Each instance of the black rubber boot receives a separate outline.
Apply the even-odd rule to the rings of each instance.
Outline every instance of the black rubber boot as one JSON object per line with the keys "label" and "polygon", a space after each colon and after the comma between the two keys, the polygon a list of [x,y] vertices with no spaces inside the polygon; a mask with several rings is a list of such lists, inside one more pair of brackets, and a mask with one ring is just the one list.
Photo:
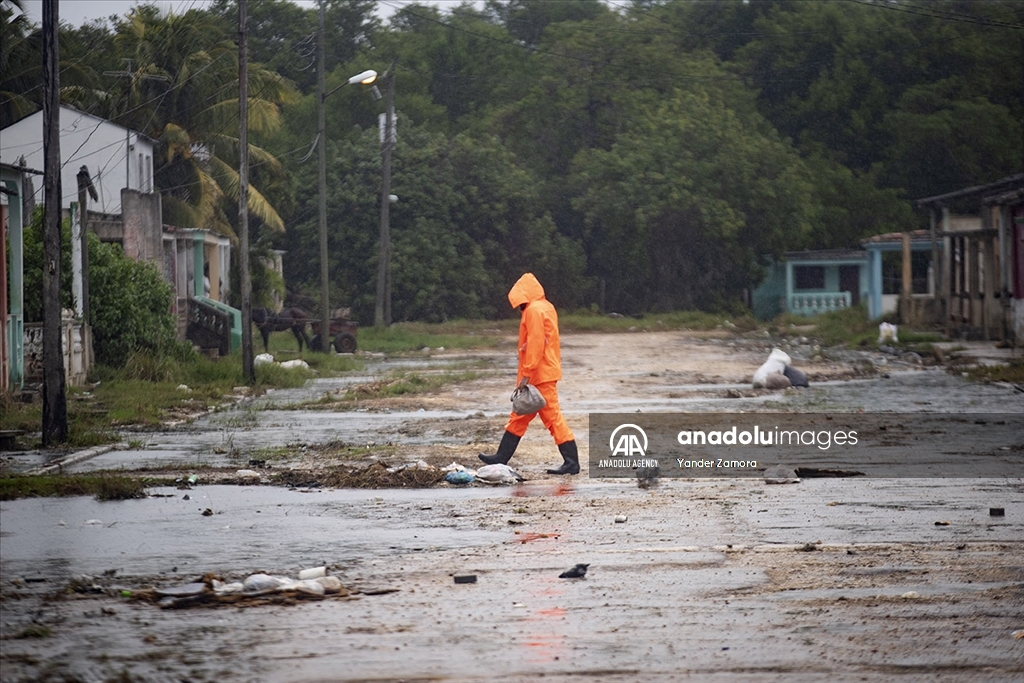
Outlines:
{"label": "black rubber boot", "polygon": [[517,436],[506,430],[503,435],[501,442],[496,453],[492,455],[482,453],[478,455],[479,459],[487,464],[507,464],[513,455],[520,441],[521,437]]}
{"label": "black rubber boot", "polygon": [[563,458],[563,463],[558,469],[548,469],[546,473],[555,475],[576,474],[580,473],[580,466],[577,445],[574,439],[557,446]]}

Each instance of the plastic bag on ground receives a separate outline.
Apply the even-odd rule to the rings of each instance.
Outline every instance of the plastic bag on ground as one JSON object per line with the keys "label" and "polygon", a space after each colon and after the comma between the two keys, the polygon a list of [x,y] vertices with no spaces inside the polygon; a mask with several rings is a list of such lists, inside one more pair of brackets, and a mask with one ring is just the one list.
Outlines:
{"label": "plastic bag on ground", "polygon": [[799,370],[791,366],[787,365],[783,373],[789,380],[793,387],[809,387],[809,383],[806,374]]}
{"label": "plastic bag on ground", "polygon": [[896,325],[885,322],[879,324],[879,331],[878,344],[882,344],[887,342],[898,343],[898,329]]}
{"label": "plastic bag on ground", "polygon": [[490,484],[513,484],[523,480],[521,476],[506,464],[494,464],[482,467],[477,470],[476,475],[477,480]]}
{"label": "plastic bag on ground", "polygon": [[275,363],[274,358],[271,354],[267,353],[263,353],[257,355],[254,359],[254,365],[257,366],[267,364],[271,364]]}
{"label": "plastic bag on ground", "polygon": [[758,369],[754,374],[753,379],[753,388],[766,388],[768,375],[775,374],[783,374],[786,367],[792,363],[790,356],[784,352],[778,349],[773,349],[768,358]]}
{"label": "plastic bag on ground", "polygon": [[243,582],[243,586],[244,592],[249,594],[274,592],[281,589],[289,581],[280,577],[271,576],[263,573],[258,573],[247,577]]}
{"label": "plastic bag on ground", "polygon": [[467,470],[457,470],[446,473],[444,480],[451,484],[462,485],[472,483],[475,479],[475,475],[471,472]]}

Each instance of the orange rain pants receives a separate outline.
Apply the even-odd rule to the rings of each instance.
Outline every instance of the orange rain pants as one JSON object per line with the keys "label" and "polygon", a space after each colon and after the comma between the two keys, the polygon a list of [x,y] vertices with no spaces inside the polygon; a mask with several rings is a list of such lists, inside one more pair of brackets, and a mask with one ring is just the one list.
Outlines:
{"label": "orange rain pants", "polygon": [[537,413],[526,415],[511,413],[509,420],[505,429],[515,435],[521,437],[525,434],[530,423],[538,414],[543,424],[551,434],[556,444],[559,445],[574,440],[574,434],[568,426],[560,410],[555,380],[535,385],[546,401],[546,406]]}

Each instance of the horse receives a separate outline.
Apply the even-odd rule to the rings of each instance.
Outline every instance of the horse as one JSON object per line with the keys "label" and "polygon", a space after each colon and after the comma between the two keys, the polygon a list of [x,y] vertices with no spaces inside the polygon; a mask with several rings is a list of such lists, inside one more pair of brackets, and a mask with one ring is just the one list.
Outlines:
{"label": "horse", "polygon": [[265,351],[269,350],[268,345],[270,333],[276,331],[292,330],[298,342],[299,352],[302,351],[304,341],[308,348],[310,341],[306,333],[306,327],[312,318],[311,314],[300,308],[290,307],[275,313],[265,308],[256,308],[252,310],[252,320],[259,330],[263,339]]}

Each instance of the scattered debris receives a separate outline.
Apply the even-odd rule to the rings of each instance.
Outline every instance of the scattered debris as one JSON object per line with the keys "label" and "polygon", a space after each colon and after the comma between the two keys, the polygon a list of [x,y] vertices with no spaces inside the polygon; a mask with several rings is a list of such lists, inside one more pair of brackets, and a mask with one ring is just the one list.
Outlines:
{"label": "scattered debris", "polygon": [[[265,604],[269,602],[289,602],[297,598],[322,599],[327,596],[336,597],[347,597],[351,595],[337,576],[326,575],[326,567],[316,567],[300,571],[298,579],[260,573],[252,574],[242,581],[227,582],[212,573],[207,573],[198,581],[167,587],[135,589],[120,587],[105,590],[92,583],[90,577],[83,577],[72,582],[71,589],[77,592],[105,592],[129,599],[153,602],[165,609],[179,609],[202,605],[215,606],[219,604],[248,605]],[[379,589],[377,593],[362,591],[365,595],[387,592]]]}
{"label": "scattered debris", "polygon": [[563,572],[559,576],[559,578],[584,578],[587,572],[589,565],[580,563],[569,569]]}
{"label": "scattered debris", "polygon": [[989,509],[989,515],[995,517],[1000,517],[1005,516],[1005,509],[1001,507],[993,507]]}
{"label": "scattered debris", "polygon": [[624,523],[628,521],[628,517],[625,515],[617,515],[614,519],[615,524],[616,523]]}
{"label": "scattered debris", "polygon": [[477,576],[474,574],[470,574],[466,575],[454,575],[454,583],[459,584],[469,584],[477,582]]}
{"label": "scattered debris", "polygon": [[764,474],[764,479],[766,484],[784,484],[799,483],[800,479],[795,470],[786,466],[779,465],[767,468]]}
{"label": "scattered debris", "polygon": [[933,524],[936,526],[948,526],[952,523],[949,521],[942,520],[944,521],[937,521]]}

